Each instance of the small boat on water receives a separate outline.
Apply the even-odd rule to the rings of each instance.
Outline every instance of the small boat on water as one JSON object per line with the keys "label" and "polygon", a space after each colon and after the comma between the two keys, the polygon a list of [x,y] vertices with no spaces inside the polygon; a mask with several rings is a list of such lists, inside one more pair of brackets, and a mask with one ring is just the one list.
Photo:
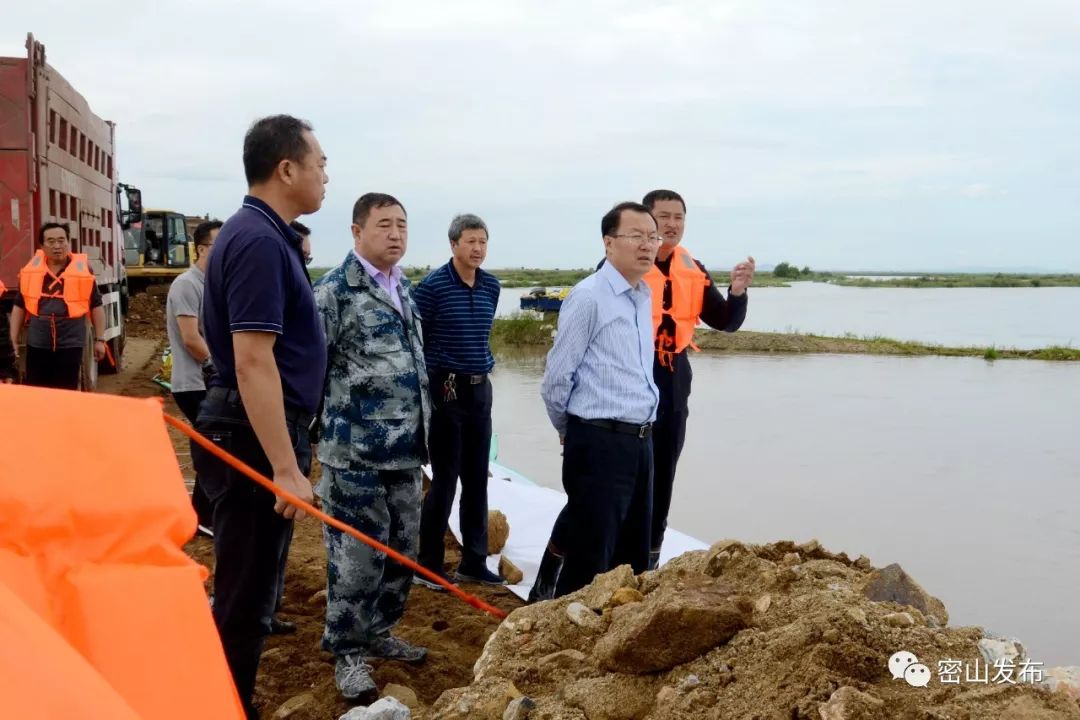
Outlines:
{"label": "small boat on water", "polygon": [[569,292],[569,288],[550,288],[536,287],[521,296],[520,301],[520,309],[542,312],[559,312],[562,303]]}

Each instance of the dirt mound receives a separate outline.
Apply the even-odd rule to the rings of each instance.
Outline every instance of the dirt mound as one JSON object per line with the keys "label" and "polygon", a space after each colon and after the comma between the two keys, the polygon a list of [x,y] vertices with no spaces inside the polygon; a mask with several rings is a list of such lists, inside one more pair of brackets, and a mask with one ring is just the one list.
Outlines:
{"label": "dirt mound", "polygon": [[[900,718],[1080,718],[1080,702],[1064,693],[1052,693],[1035,684],[977,683],[942,684],[938,661],[953,660],[968,668],[987,667],[987,655],[1014,653],[1018,679],[1022,648],[1003,641],[987,643],[980,628],[941,628],[944,607],[896,567],[875,571],[866,559],[831,554],[815,542],[799,546],[787,542],[755,547],[727,541],[673,560],[660,570],[635,577],[626,566],[599,577],[588,588],[563,598],[518,609],[492,635],[475,667],[473,685],[446,692],[429,711],[430,719],[500,720],[504,715],[533,720],[687,720],[731,718],[842,720]],[[890,658],[900,650],[913,654],[933,678],[928,687],[916,687],[890,673]],[[869,600],[866,594],[904,596],[909,604]]]}
{"label": "dirt mound", "polygon": [[129,301],[128,312],[125,322],[127,336],[160,339],[165,337],[166,332],[165,319],[165,307],[167,296],[167,285],[164,295],[157,287],[131,296]]}

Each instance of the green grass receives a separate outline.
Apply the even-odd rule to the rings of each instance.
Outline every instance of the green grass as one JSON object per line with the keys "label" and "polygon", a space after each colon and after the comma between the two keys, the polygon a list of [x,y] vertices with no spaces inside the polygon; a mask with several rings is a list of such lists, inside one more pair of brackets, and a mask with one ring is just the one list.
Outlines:
{"label": "green grass", "polygon": [[[976,347],[951,347],[879,337],[831,337],[797,333],[767,333],[744,331],[733,333],[699,330],[695,336],[696,343],[703,351],[724,354],[796,354],[817,353],[919,356],[980,357],[990,361],[1001,359],[1027,359],[1074,362],[1080,361],[1080,349],[1057,346],[1031,350]],[[492,333],[492,347],[497,350],[522,347],[546,348],[551,345],[555,321],[519,313],[509,318],[496,318]]]}
{"label": "green grass", "polygon": [[1072,274],[997,274],[928,274],[917,277],[891,278],[883,276],[876,279],[835,276],[830,281],[838,285],[862,287],[942,288],[971,287],[994,288],[1037,287],[1080,287],[1080,275]]}

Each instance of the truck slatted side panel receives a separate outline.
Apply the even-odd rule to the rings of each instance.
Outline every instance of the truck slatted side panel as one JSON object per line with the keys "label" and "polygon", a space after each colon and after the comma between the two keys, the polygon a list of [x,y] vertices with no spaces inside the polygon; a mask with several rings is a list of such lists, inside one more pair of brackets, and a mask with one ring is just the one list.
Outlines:
{"label": "truck slatted side panel", "polygon": [[0,279],[10,291],[15,287],[18,271],[33,253],[33,230],[36,220],[33,209],[31,183],[32,154],[30,130],[30,103],[28,87],[28,64],[26,59],[0,58]]}

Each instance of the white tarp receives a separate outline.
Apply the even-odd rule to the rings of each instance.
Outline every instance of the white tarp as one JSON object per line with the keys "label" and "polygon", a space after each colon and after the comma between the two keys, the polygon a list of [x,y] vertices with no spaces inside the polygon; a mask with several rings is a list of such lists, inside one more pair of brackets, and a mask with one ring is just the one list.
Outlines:
{"label": "white tarp", "polygon": [[[509,538],[502,553],[525,574],[523,581],[508,588],[523,599],[527,597],[537,573],[543,552],[547,545],[554,522],[567,500],[563,492],[539,486],[509,469],[492,462],[490,468],[492,474],[488,486],[488,505],[490,510],[500,510],[507,518],[510,528]],[[688,551],[708,548],[703,542],[668,527],[661,553],[661,563]],[[450,528],[456,539],[461,540],[458,505],[460,497],[460,490],[456,493],[450,519]],[[488,567],[497,573],[499,556],[488,557]],[[430,475],[430,468],[425,468],[426,472]]]}

